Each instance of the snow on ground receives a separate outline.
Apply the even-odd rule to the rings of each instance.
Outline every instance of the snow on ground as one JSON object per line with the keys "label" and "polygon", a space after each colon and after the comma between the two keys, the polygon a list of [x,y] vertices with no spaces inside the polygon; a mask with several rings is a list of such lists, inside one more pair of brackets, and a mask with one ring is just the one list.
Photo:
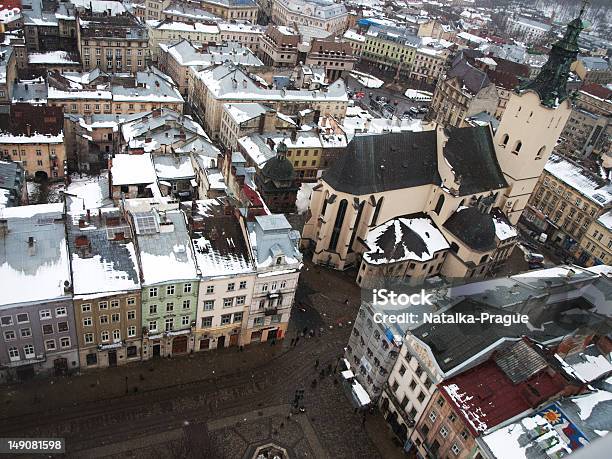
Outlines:
{"label": "snow on ground", "polygon": [[303,183],[298,191],[296,203],[298,213],[302,214],[306,213],[309,207],[310,203],[310,199],[314,186],[316,186],[316,183]]}
{"label": "snow on ground", "polygon": [[385,82],[369,74],[353,70],[350,73],[352,77],[359,81],[359,83],[368,88],[374,88],[376,89],[382,87]]}
{"label": "snow on ground", "polygon": [[77,197],[69,196],[68,204],[70,210],[75,210],[94,209],[102,207],[108,207],[113,205],[112,201],[109,196],[109,192],[108,171],[104,171],[98,176],[86,176],[88,175],[79,176],[79,174],[72,174],[71,178],[71,182],[66,191],[69,195],[73,195]]}
{"label": "snow on ground", "polygon": [[47,182],[39,183],[32,181],[28,181],[27,184],[28,200],[29,204],[36,204],[57,203],[62,202],[62,197],[61,193],[65,188],[64,182],[49,183]]}

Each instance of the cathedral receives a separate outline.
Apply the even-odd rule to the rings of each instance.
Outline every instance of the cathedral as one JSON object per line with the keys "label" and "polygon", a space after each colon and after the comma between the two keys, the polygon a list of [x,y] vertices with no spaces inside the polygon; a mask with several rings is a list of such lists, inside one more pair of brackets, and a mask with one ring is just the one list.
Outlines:
{"label": "cathedral", "polygon": [[341,270],[352,267],[357,269],[357,283],[365,287],[373,285],[381,278],[398,278],[417,283],[434,276],[476,279],[492,273],[508,258],[519,238],[515,226],[523,210],[571,112],[571,96],[566,87],[571,65],[578,55],[578,37],[584,26],[582,14],[568,25],[564,37],[553,45],[547,62],[535,79],[522,83],[511,96],[502,119],[496,131],[489,126],[455,128],[438,126],[431,130],[377,135],[355,136],[342,156],[330,166],[313,189],[308,217],[303,232],[302,247],[312,253],[313,262]]}

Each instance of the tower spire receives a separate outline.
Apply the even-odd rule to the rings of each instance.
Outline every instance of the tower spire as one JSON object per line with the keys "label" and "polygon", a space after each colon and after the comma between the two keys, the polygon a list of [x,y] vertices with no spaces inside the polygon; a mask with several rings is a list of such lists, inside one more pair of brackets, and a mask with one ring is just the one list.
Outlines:
{"label": "tower spire", "polygon": [[532,90],[539,94],[542,105],[553,108],[570,96],[567,90],[566,86],[570,72],[571,65],[576,59],[579,51],[578,42],[579,33],[587,26],[582,18],[589,0],[583,0],[583,4],[581,8],[579,16],[568,24],[563,38],[553,44],[547,61],[535,79],[523,83],[518,89],[519,92],[526,90]]}

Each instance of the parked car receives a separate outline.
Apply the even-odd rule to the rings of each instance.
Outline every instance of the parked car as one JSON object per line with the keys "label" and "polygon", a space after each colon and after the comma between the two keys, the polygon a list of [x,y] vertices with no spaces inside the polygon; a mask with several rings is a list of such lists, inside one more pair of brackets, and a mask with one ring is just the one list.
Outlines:
{"label": "parked car", "polygon": [[419,110],[415,107],[410,107],[409,112],[414,115],[418,115],[419,114]]}

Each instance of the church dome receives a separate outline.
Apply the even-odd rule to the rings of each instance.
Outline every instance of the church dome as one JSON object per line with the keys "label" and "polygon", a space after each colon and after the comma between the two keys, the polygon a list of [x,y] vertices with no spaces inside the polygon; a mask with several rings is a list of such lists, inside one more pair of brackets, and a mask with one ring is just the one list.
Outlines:
{"label": "church dome", "polygon": [[281,182],[292,181],[296,175],[292,164],[290,160],[283,156],[277,156],[268,160],[261,171],[263,176],[266,178],[276,182]]}

